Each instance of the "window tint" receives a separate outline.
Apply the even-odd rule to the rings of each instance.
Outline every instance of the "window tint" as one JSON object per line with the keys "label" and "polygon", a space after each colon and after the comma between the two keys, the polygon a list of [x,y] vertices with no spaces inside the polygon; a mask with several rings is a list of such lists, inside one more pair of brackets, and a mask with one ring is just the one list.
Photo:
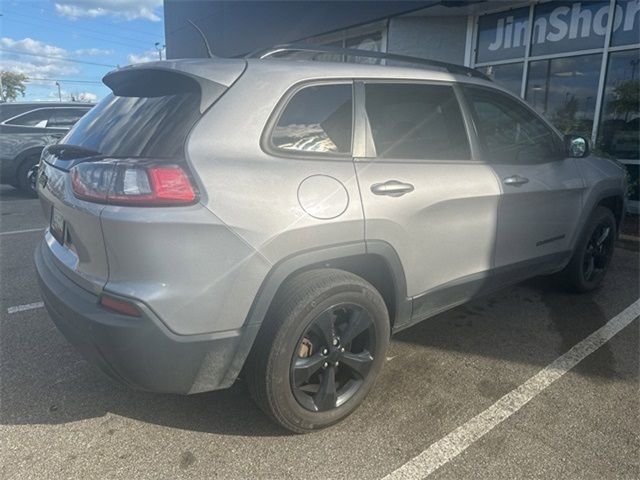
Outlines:
{"label": "window tint", "polygon": [[470,87],[464,87],[472,108],[477,129],[488,161],[493,163],[516,164],[544,163],[561,158],[561,144],[557,135],[539,118],[519,103],[498,92],[480,88]]}
{"label": "window tint", "polygon": [[182,157],[186,138],[193,125],[200,116],[200,94],[195,92],[153,97],[121,96],[108,95],[77,122],[67,135],[61,142],[79,146],[99,152],[105,155],[162,158],[177,158]]}
{"label": "window tint", "polygon": [[48,127],[65,128],[69,128],[73,126],[88,110],[88,109],[71,108],[67,109],[63,108],[53,110],[51,117],[47,125]]}
{"label": "window tint", "polygon": [[51,109],[38,109],[23,114],[13,119],[6,122],[7,124],[24,126],[43,127],[47,127],[47,122],[49,118],[51,113]]}
{"label": "window tint", "polygon": [[352,88],[351,84],[328,85],[312,86],[304,88],[295,94],[286,107],[272,133],[272,143],[276,148],[289,151],[296,151],[316,153],[342,154],[351,152],[352,124]]}
{"label": "window tint", "polygon": [[415,159],[453,159],[466,160],[470,159],[470,150],[467,136],[459,106],[452,87],[446,86],[411,84],[369,84],[365,85],[366,109],[378,158]]}

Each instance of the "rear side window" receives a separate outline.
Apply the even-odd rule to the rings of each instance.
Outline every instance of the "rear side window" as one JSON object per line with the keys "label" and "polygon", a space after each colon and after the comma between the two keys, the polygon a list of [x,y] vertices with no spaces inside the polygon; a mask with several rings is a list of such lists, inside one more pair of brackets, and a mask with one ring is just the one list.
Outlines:
{"label": "rear side window", "polygon": [[441,160],[470,160],[470,149],[467,134],[459,105],[452,87],[438,85],[381,83],[365,85],[366,109],[378,158]]}
{"label": "rear side window", "polygon": [[38,127],[46,127],[51,113],[51,109],[39,109],[37,110],[30,111],[23,114],[5,122],[6,124],[11,125],[25,126]]}
{"label": "rear side window", "polygon": [[272,133],[271,140],[273,147],[290,152],[299,152],[340,155],[351,153],[353,113],[352,92],[351,83],[312,86],[306,87],[295,93],[284,109]]}
{"label": "rear side window", "polygon": [[465,86],[464,91],[469,101],[478,133],[487,161],[498,164],[529,164],[544,163],[562,158],[562,146],[558,136],[535,114],[516,101],[499,92],[483,88]]}
{"label": "rear side window", "polygon": [[61,128],[71,128],[84,114],[88,112],[88,109],[68,108],[57,108],[54,109],[47,125],[48,127]]}

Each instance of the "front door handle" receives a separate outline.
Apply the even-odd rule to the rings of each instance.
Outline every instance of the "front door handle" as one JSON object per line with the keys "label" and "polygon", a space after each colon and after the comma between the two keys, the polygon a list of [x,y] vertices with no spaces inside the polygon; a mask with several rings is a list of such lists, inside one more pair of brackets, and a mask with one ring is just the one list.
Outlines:
{"label": "front door handle", "polygon": [[377,183],[372,185],[371,188],[372,193],[379,195],[383,195],[395,197],[398,197],[411,192],[414,190],[414,186],[411,184],[402,182],[395,180],[390,180],[383,183]]}
{"label": "front door handle", "polygon": [[506,185],[516,186],[525,184],[529,182],[529,179],[518,175],[512,175],[514,176],[507,177],[503,179],[503,183]]}

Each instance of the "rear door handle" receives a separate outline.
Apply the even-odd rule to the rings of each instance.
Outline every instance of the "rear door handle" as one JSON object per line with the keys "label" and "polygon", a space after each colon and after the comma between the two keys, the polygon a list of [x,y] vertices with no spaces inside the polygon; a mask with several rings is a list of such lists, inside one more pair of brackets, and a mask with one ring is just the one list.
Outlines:
{"label": "rear door handle", "polygon": [[371,188],[372,193],[379,195],[383,195],[395,197],[398,197],[411,192],[414,190],[414,186],[411,184],[402,182],[395,180],[390,180],[383,183],[377,183],[372,185]]}
{"label": "rear door handle", "polygon": [[529,182],[529,179],[518,175],[512,175],[514,176],[507,177],[503,179],[503,183],[506,185],[516,186],[525,184]]}

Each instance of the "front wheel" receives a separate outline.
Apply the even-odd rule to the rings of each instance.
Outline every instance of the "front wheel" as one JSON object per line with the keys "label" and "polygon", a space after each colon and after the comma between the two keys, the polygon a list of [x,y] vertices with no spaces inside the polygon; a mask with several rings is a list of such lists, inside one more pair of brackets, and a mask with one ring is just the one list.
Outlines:
{"label": "front wheel", "polygon": [[36,155],[28,157],[20,164],[17,174],[17,184],[19,189],[30,197],[37,198],[36,183],[37,174],[40,157]]}
{"label": "front wheel", "polygon": [[560,282],[569,290],[581,293],[591,291],[600,286],[609,267],[613,255],[617,234],[616,221],[612,211],[604,207],[597,207],[592,214],[577,244],[571,261],[559,275]]}
{"label": "front wheel", "polygon": [[329,426],[347,417],[362,403],[383,364],[390,334],[388,313],[384,301],[376,289],[363,279],[347,272],[331,269],[306,271],[288,280],[281,290],[266,319],[247,364],[246,379],[252,396],[261,409],[279,424],[293,432],[302,433]]}

